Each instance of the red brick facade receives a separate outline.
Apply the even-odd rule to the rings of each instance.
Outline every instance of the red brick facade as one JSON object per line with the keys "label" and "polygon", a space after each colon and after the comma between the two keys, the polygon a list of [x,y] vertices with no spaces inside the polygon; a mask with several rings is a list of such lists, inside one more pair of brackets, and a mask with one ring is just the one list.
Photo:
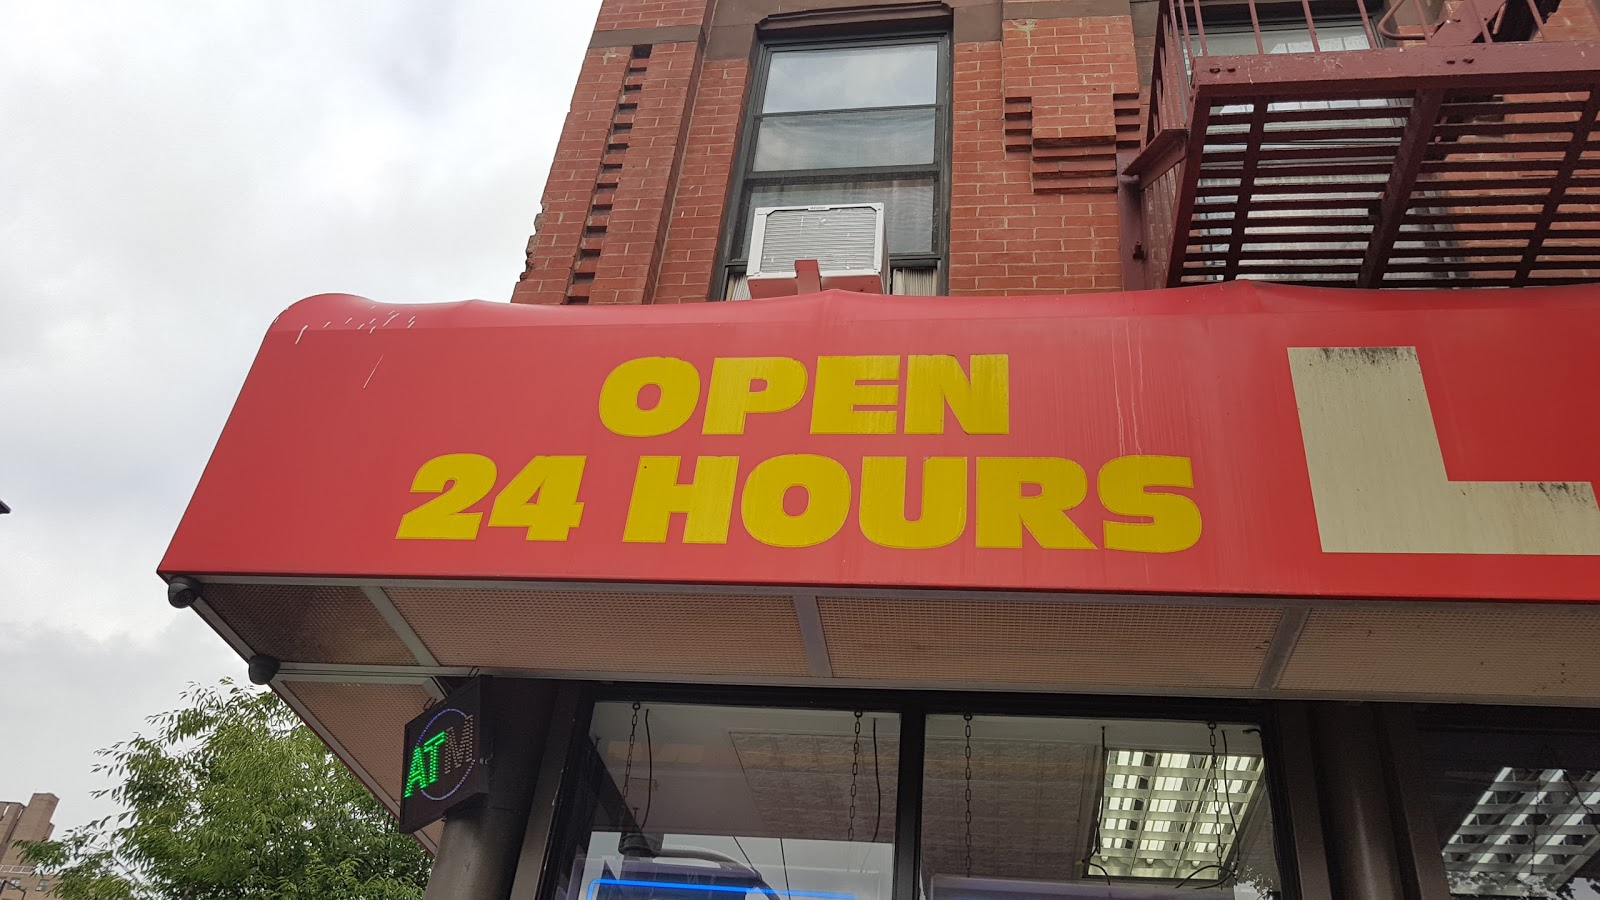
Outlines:
{"label": "red brick facade", "polygon": [[707,7],[707,0],[605,0],[599,13],[596,26],[596,32],[689,25],[698,26],[702,23]]}
{"label": "red brick facade", "polygon": [[[682,175],[697,189],[703,186],[704,173],[681,171],[683,155],[695,129],[686,127],[701,72],[698,38],[593,47],[586,56],[543,198],[534,236],[529,241],[526,269],[513,294],[514,302],[545,303],[640,304],[650,302],[661,274],[668,231],[667,218]],[[701,25],[707,0],[606,0],[598,17],[597,36],[626,29],[655,29]],[[681,289],[685,275],[674,267],[672,284]],[[720,84],[712,84],[710,94],[725,90]]]}
{"label": "red brick facade", "polygon": [[580,295],[587,300],[588,285],[582,282],[593,281],[594,257],[600,253],[608,224],[605,204],[609,199],[604,187],[615,184],[614,176],[621,168],[607,148],[614,120],[628,112],[622,98],[624,78],[630,64],[630,53],[609,49],[589,51],[584,61],[568,117],[542,197],[541,210],[535,221],[536,234],[529,241],[527,266],[514,294],[515,301],[558,304]]}
{"label": "red brick facade", "polygon": [[956,44],[954,60],[949,289],[951,295],[1054,294],[1121,289],[1122,283],[1116,191],[1116,156],[1118,140],[1137,140],[1139,91],[1130,16],[1005,20],[1002,41]]}
{"label": "red brick facade", "polygon": [[[595,47],[586,57],[514,301],[537,303],[671,303],[707,301],[717,286],[715,267],[751,70],[749,58],[712,58],[705,52],[711,28],[705,0],[607,0],[598,16]],[[960,41],[953,44],[947,279],[950,294],[1047,293],[1120,289],[1115,169],[1118,141],[1137,140],[1138,75],[1129,16],[1007,19],[998,40]],[[813,4],[775,3],[774,8],[842,6],[822,0]],[[642,43],[601,47],[625,39]],[[1020,4],[1022,11],[1050,4]]]}
{"label": "red brick facade", "polygon": [[[556,155],[514,301],[537,303],[641,304],[706,301],[721,287],[716,267],[760,28],[792,28],[795,15],[815,14],[829,37],[840,34],[840,15],[870,24],[874,16],[943,15],[952,33],[945,281],[951,295],[1056,294],[1137,288],[1164,259],[1165,241],[1142,246],[1139,197],[1120,184],[1118,174],[1141,149],[1143,109],[1148,100],[1154,27],[1124,0],[914,0],[876,4],[836,0],[604,0]],[[1584,0],[1567,0],[1545,28],[1547,40],[1600,38],[1594,9]],[[1156,262],[1149,270],[1129,262],[1148,251]]]}
{"label": "red brick facade", "polygon": [[666,229],[666,242],[651,303],[697,302],[707,299],[714,283],[713,266],[732,169],[749,68],[745,60],[716,60],[706,62],[699,76],[682,168],[677,179],[671,216]]}

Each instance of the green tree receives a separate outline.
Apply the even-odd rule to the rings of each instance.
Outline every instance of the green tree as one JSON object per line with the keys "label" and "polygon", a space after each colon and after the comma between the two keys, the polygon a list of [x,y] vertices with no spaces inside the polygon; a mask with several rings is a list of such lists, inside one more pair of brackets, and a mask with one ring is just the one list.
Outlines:
{"label": "green tree", "polygon": [[64,900],[211,900],[215,898],[265,897],[328,900],[413,900],[421,897],[431,863],[416,841],[398,833],[389,814],[275,695],[225,681],[214,687],[193,686],[183,695],[187,707],[150,717],[153,735],[139,735],[104,750],[95,770],[109,776],[117,786],[96,793],[114,798],[125,811],[72,830],[59,839],[26,846],[27,858],[57,880],[56,895]]}

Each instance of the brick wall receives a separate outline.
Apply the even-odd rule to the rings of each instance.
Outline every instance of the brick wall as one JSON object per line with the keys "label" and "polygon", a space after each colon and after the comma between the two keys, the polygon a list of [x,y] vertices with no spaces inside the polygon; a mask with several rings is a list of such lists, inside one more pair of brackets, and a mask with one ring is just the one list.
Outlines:
{"label": "brick wall", "polygon": [[717,279],[713,269],[741,119],[749,66],[745,60],[715,60],[705,63],[697,88],[685,151],[666,231],[666,241],[652,303],[701,302],[709,298]]}
{"label": "brick wall", "polygon": [[571,289],[587,298],[587,281],[592,281],[593,255],[598,254],[607,227],[605,206],[596,207],[597,194],[603,202],[605,186],[615,184],[614,177],[620,170],[620,157],[607,150],[613,124],[626,109],[622,84],[631,63],[631,52],[609,48],[590,50],[584,60],[572,102],[542,196],[540,213],[535,220],[535,233],[529,242],[527,266],[513,294],[514,302],[557,304],[566,302]]}
{"label": "brick wall", "polygon": [[1116,188],[1116,153],[1119,145],[1137,146],[1139,139],[1139,83],[1131,16],[1106,16],[1077,18],[1012,20],[1004,22],[1002,45],[1002,86],[1006,104],[1008,149],[1029,155],[1035,191],[1114,192]]}
{"label": "brick wall", "polygon": [[[752,0],[714,5],[708,0],[605,0],[550,175],[525,272],[513,295],[518,302],[620,304],[699,302],[710,298],[718,280],[715,270],[750,70],[744,48],[728,53],[729,35],[747,42],[764,14],[850,5],[842,0]],[[1085,5],[1090,15],[1068,16],[1058,0],[1019,1],[998,9],[982,40],[969,33],[954,44],[947,284],[953,295],[1052,294],[1125,289],[1123,257],[1140,235],[1122,233],[1119,204],[1117,172],[1138,150],[1151,35],[1136,36],[1135,16],[1153,30],[1154,0],[1117,10],[1114,2]],[[1551,40],[1600,39],[1595,7],[1585,0],[1566,0],[1545,31]],[[1164,245],[1147,247],[1159,272]],[[1483,153],[1498,152],[1489,140]]]}
{"label": "brick wall", "polygon": [[[1498,163],[1517,158],[1536,159],[1550,155],[1510,152],[1500,148],[1502,144],[1539,140],[1570,141],[1570,130],[1579,113],[1573,111],[1508,113],[1498,125],[1505,132],[1471,136],[1482,152],[1470,154],[1456,153],[1451,158],[1454,163],[1483,162]],[[1453,230],[1472,239],[1468,246],[1526,249],[1526,235],[1535,229],[1531,219],[1544,213],[1542,202],[1523,205],[1498,205],[1493,208],[1494,221],[1456,223]],[[1600,24],[1590,0],[1564,0],[1540,31],[1546,41],[1594,40],[1600,37]],[[1467,280],[1495,286],[1519,271],[1520,256],[1476,255],[1467,250],[1459,258],[1484,269],[1465,272]],[[1461,186],[1459,191],[1448,189],[1438,191],[1441,196],[1459,195],[1464,201],[1482,197],[1484,174],[1473,170],[1434,174],[1436,182]],[[1575,108],[1589,99],[1586,90],[1507,94],[1505,100],[1524,103],[1567,102]],[[1552,271],[1549,262],[1533,264],[1526,274],[1600,279],[1600,268],[1567,268],[1575,262],[1562,258]],[[1575,192],[1567,193],[1561,206],[1563,213],[1600,213],[1600,204],[1575,203]],[[1574,243],[1563,233],[1567,225],[1554,224],[1543,240],[1546,245]],[[1557,129],[1536,133],[1510,130],[1520,125]],[[1483,214],[1485,208],[1467,208],[1450,210]]]}
{"label": "brick wall", "polygon": [[[676,188],[698,74],[699,40],[685,40],[680,26],[701,26],[708,0],[605,0],[598,15],[595,45],[586,55],[528,246],[525,269],[512,295],[514,303],[648,303],[662,261],[669,204]],[[649,29],[677,29],[653,36]]]}
{"label": "brick wall", "polygon": [[1129,16],[1006,21],[1001,41],[957,44],[954,67],[949,286],[951,295],[1046,294],[1115,290],[1122,288],[1115,174],[1117,142],[1137,138],[1139,89]]}
{"label": "brick wall", "polygon": [[[1547,40],[1584,41],[1600,40],[1600,17],[1592,0],[1565,0],[1544,27],[1543,34]],[[1583,269],[1574,271],[1564,271],[1556,274],[1600,280],[1600,269]],[[1600,213],[1600,203],[1582,205],[1570,204],[1566,207],[1570,211],[1582,210],[1587,213]],[[1569,100],[1588,99],[1586,95],[1576,92],[1565,95]],[[1557,229],[1551,237],[1561,238],[1561,230]],[[1549,241],[1557,244],[1558,239]]]}
{"label": "brick wall", "polygon": [[706,0],[604,0],[597,20],[596,31],[601,31],[702,24],[706,9]]}
{"label": "brick wall", "polygon": [[1600,39],[1600,19],[1591,0],[1564,0],[1559,8],[1551,17],[1543,29],[1543,33],[1548,40],[1593,40]]}
{"label": "brick wall", "polygon": [[588,303],[644,304],[656,274],[665,227],[666,208],[676,180],[697,54],[694,42],[672,42],[635,49],[625,84],[636,95],[630,109],[619,113],[608,150],[618,166],[614,186],[604,187],[606,207],[604,235],[591,235],[594,272],[587,294]]}
{"label": "brick wall", "polygon": [[[709,299],[718,279],[714,270],[750,70],[746,58],[704,59],[700,44],[682,39],[682,26],[706,26],[707,0],[606,0],[599,14],[596,44],[623,28],[633,39],[648,40],[650,29],[677,29],[671,42],[589,50],[557,153],[522,279],[513,293],[517,302],[616,304],[697,302]],[[1113,290],[1122,286],[1114,176],[1118,146],[1137,138],[1139,85],[1129,16],[1008,20],[998,41],[963,41],[954,46],[949,283],[951,294],[1048,293]]]}

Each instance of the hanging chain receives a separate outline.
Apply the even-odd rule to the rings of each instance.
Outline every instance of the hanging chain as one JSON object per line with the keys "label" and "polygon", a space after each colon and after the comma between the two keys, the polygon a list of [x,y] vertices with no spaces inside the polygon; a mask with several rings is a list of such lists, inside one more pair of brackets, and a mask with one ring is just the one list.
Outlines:
{"label": "hanging chain", "polygon": [[625,807],[631,784],[631,775],[641,703],[636,700],[632,705],[632,718],[626,756],[624,775],[622,782],[621,796]]}
{"label": "hanging chain", "polygon": [[964,732],[965,738],[964,755],[965,759],[964,780],[964,799],[965,809],[964,816],[965,828],[964,839],[965,861],[965,875],[971,877],[973,865],[972,810],[972,748],[971,744],[973,715],[964,713],[965,727]]}
{"label": "hanging chain", "polygon": [[[1217,723],[1208,721],[1207,726],[1209,730],[1210,764],[1213,794],[1217,797],[1214,807],[1215,832],[1214,837],[1219,879],[1226,873],[1223,867],[1224,860],[1222,822],[1222,803],[1227,802],[1225,786],[1219,783],[1219,758],[1217,752]],[[1230,802],[1229,814],[1232,815]]]}
{"label": "hanging chain", "polygon": [[851,780],[849,790],[849,807],[847,829],[847,841],[853,842],[855,825],[860,755],[860,748],[861,723],[863,712],[859,710],[854,712],[854,739],[852,753]]}

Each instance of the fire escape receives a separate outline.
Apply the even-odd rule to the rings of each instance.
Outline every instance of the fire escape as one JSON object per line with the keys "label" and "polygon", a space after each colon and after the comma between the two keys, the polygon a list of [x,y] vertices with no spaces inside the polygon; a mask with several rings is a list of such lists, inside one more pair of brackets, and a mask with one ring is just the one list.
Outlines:
{"label": "fire escape", "polygon": [[1600,43],[1546,39],[1556,0],[1400,0],[1382,11],[1354,0],[1342,8],[1320,0],[1279,3],[1161,0],[1144,144],[1122,170],[1125,201],[1143,220],[1142,238],[1132,254],[1150,288],[1239,279],[1367,288],[1417,288],[1546,285],[1600,280]]}

